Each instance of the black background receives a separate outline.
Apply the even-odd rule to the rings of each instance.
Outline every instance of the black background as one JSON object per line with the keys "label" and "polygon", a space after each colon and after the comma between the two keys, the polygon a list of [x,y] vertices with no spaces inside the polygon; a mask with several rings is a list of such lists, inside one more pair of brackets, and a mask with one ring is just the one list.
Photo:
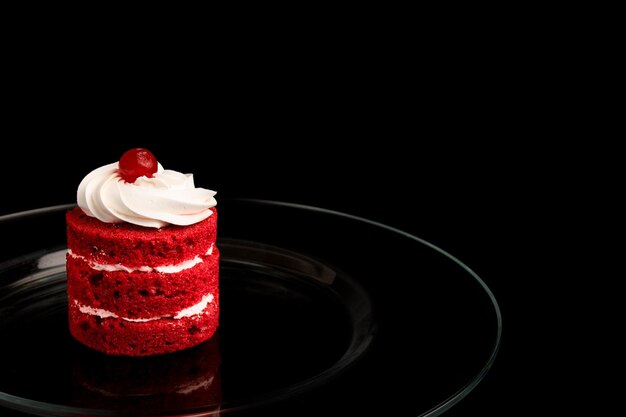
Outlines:
{"label": "black background", "polygon": [[[538,187],[536,180],[543,163],[539,149],[528,149],[524,145],[501,148],[471,140],[458,142],[445,140],[435,134],[428,140],[417,140],[390,129],[350,131],[344,124],[345,131],[333,132],[333,140],[318,132],[300,135],[292,131],[271,132],[266,129],[243,135],[237,131],[218,136],[187,133],[185,129],[163,142],[144,140],[113,142],[107,137],[116,133],[105,128],[106,134],[87,135],[76,142],[66,141],[61,134],[38,145],[26,137],[14,141],[12,148],[3,153],[3,186],[0,214],[40,207],[74,202],[77,184],[91,169],[117,160],[126,149],[139,146],[149,148],[166,168],[194,173],[196,185],[218,191],[217,199],[225,197],[251,197],[308,204],[358,215],[408,231],[450,252],[479,274],[496,295],[503,313],[503,342],[495,365],[474,391],[446,414],[451,417],[473,415],[497,416],[519,411],[536,394],[521,394],[514,381],[533,372],[533,366],[524,351],[528,340],[519,335],[524,326],[523,293],[532,264],[544,255],[539,250],[525,245],[533,236],[537,211],[551,215],[541,203],[549,186]],[[125,132],[124,136],[141,136]]]}
{"label": "black background", "polygon": [[[149,146],[166,167],[195,174],[197,185],[217,190],[219,197],[239,196],[292,201],[353,213],[406,230],[445,249],[476,271],[494,292],[503,312],[503,343],[494,367],[480,385],[446,416],[498,416],[572,404],[578,409],[588,387],[606,379],[582,379],[578,363],[587,358],[586,369],[602,369],[596,362],[621,323],[606,333],[595,329],[624,304],[606,302],[610,283],[623,281],[604,265],[624,257],[611,242],[623,236],[617,230],[623,216],[623,153],[614,147],[616,108],[604,95],[614,96],[611,56],[602,47],[611,36],[611,24],[593,32],[593,14],[581,19],[578,10],[539,8],[460,9],[446,5],[443,12],[374,9],[371,14],[344,14],[347,25],[289,25],[250,34],[227,27],[227,34],[186,19],[181,32],[154,19],[126,26],[127,16],[105,27],[89,16],[91,25],[66,25],[32,10],[27,21],[16,15],[17,29],[9,28],[5,42],[0,122],[0,214],[74,201],[77,184],[90,169],[115,160],[130,146]],[[585,387],[583,395],[555,394],[564,382]],[[581,347],[587,341],[603,350],[596,356]],[[340,20],[333,9],[331,24]]]}

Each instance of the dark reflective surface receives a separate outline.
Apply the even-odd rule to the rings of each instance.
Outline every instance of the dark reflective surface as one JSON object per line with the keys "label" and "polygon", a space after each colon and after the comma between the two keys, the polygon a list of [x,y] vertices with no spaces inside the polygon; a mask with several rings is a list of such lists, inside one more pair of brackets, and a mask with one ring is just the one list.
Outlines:
{"label": "dark reflective surface", "polygon": [[[463,397],[478,383],[493,361],[499,343],[500,321],[495,301],[479,279],[458,262],[424,242],[378,224],[323,210],[264,202],[226,201],[220,203],[221,294],[222,312],[217,349],[221,363],[219,367],[220,405],[214,396],[203,405],[189,404],[164,410],[170,415],[185,411],[253,414],[271,412],[275,415],[321,415],[330,413],[391,415],[395,410],[414,410],[413,415],[437,415]],[[61,248],[64,242],[64,221],[61,209],[50,213],[8,218],[0,221],[0,232],[17,235],[19,242],[1,255],[0,282],[0,329],[3,340],[13,341],[1,347],[0,400],[12,407],[28,407],[31,400],[82,408],[86,397],[76,396],[76,360],[95,377],[99,368],[86,366],[84,359],[94,353],[84,351],[71,340],[66,328],[63,293],[63,270],[50,266],[46,276],[39,274],[32,261]],[[24,227],[42,232],[25,237]]]}

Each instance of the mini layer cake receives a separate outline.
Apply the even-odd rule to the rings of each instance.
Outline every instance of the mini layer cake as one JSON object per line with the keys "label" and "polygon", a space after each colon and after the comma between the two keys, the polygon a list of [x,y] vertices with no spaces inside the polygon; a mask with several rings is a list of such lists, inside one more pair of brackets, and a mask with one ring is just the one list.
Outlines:
{"label": "mini layer cake", "polygon": [[[86,201],[82,206],[70,210],[66,213],[68,253],[66,262],[69,326],[72,336],[88,347],[111,355],[144,356],[174,352],[194,346],[210,338],[218,327],[219,307],[219,252],[216,246],[217,210],[212,206],[205,207],[203,213],[183,225],[171,224],[159,218],[142,217],[142,204],[151,198],[138,198],[132,207],[120,207],[120,200],[134,202],[127,194],[159,192],[158,196],[162,202],[171,190],[161,183],[168,183],[168,176],[185,175],[165,171],[160,167],[154,174],[155,187],[147,176],[136,184],[119,177],[117,164],[113,164],[103,173],[96,170],[83,181],[89,184],[79,186],[79,205]],[[187,221],[186,213],[181,214],[168,212],[161,217],[173,218],[180,217]],[[119,193],[120,197],[111,198],[110,206],[105,199],[113,193]],[[191,188],[193,196],[207,190]],[[204,199],[212,198],[213,192],[204,193]],[[98,199],[88,194],[98,189]],[[104,214],[119,216],[110,221]],[[168,209],[179,207],[173,203],[167,203]],[[155,210],[150,207],[144,211],[154,214]],[[173,198],[180,198],[180,193],[173,192]]]}
{"label": "mini layer cake", "polygon": [[218,275],[219,253],[215,245],[217,215],[213,207],[214,214],[200,222],[186,227],[175,226],[159,229],[150,229],[126,223],[104,223],[86,215],[79,207],[67,212],[68,240],[69,251],[67,258],[68,292],[71,332],[75,338],[90,347],[111,354],[138,356],[170,352],[190,347],[210,337],[216,329],[219,310],[218,301]]}

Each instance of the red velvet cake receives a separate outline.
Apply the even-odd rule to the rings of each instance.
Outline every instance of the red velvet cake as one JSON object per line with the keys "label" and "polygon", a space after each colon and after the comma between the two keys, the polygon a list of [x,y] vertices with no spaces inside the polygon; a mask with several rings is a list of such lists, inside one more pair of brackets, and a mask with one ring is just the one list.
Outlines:
{"label": "red velvet cake", "polygon": [[144,356],[173,352],[194,346],[210,338],[218,327],[219,307],[219,253],[216,246],[217,216],[213,191],[194,187],[192,175],[165,170],[153,160],[153,165],[133,176],[138,170],[125,158],[129,152],[148,152],[140,149],[127,152],[120,161],[97,169],[84,178],[78,190],[78,207],[67,212],[67,287],[70,331],[74,338],[88,347],[111,355]]}

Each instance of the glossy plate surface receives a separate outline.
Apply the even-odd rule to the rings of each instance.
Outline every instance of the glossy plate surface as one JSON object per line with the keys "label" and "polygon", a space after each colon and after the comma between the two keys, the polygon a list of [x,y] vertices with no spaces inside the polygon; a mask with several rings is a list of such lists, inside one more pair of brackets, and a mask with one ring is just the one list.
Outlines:
{"label": "glossy plate surface", "polygon": [[470,392],[485,375],[496,355],[500,341],[501,319],[497,301],[479,277],[459,261],[425,241],[394,228],[364,219],[324,209],[279,202],[247,200],[220,201],[218,243],[221,253],[220,280],[221,319],[218,334],[212,340],[188,351],[148,358],[115,358],[91,351],[71,339],[67,328],[64,261],[65,247],[65,211],[69,206],[52,207],[0,217],[0,236],[9,241],[0,257],[0,407],[44,416],[191,416],[264,414],[271,411],[275,415],[323,415],[329,412],[370,415],[395,411],[425,416],[438,416]]}

